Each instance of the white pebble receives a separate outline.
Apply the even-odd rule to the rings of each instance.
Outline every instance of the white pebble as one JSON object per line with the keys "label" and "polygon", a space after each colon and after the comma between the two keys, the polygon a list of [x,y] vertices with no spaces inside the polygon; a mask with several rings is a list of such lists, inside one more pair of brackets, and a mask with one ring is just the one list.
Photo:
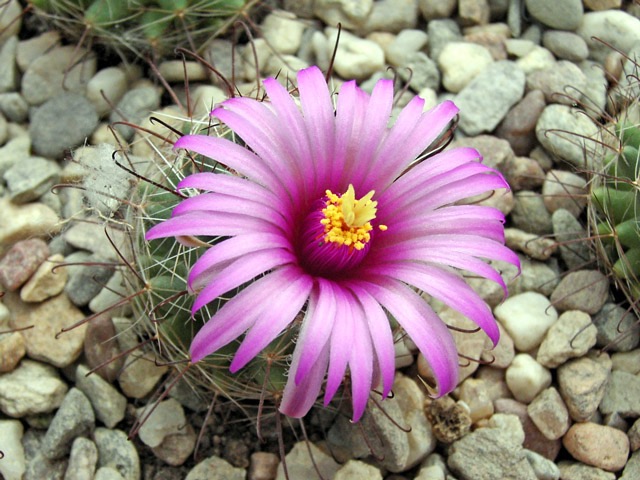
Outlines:
{"label": "white pebble", "polygon": [[530,355],[522,353],[515,356],[512,363],[506,371],[506,384],[516,400],[528,404],[543,390],[551,385],[551,372],[538,363]]}

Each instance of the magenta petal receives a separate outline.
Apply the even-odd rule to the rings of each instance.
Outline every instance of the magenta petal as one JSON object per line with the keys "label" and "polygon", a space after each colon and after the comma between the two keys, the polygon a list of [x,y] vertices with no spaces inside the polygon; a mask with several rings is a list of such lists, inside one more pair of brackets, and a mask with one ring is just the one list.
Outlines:
{"label": "magenta petal", "polygon": [[278,196],[262,186],[247,179],[232,175],[208,172],[191,174],[178,183],[177,188],[178,190],[190,188],[223,194],[231,195],[255,202],[277,205],[281,203]]}
{"label": "magenta petal", "polygon": [[330,359],[324,398],[325,406],[329,403],[337,391],[343,380],[351,353],[352,345],[354,338],[353,316],[351,303],[355,300],[350,292],[341,289],[335,291],[336,295],[336,319],[330,341]]}
{"label": "magenta petal", "polygon": [[[319,395],[327,368],[329,353],[329,344],[326,343],[309,371],[299,383],[296,382],[293,375],[289,375],[284,391],[282,401],[279,407],[280,412],[292,418],[300,418],[306,415],[314,404]],[[298,366],[296,360],[302,357],[296,353],[302,345],[298,344],[294,352],[292,364],[290,370],[295,372]]]}
{"label": "magenta petal", "polygon": [[295,268],[288,268],[289,282],[278,294],[272,296],[267,303],[268,310],[264,310],[253,326],[247,333],[236,353],[230,367],[230,371],[234,373],[243,367],[271,342],[291,323],[307,301],[313,284],[312,278]]}
{"label": "magenta petal", "polygon": [[390,280],[382,285],[362,282],[362,287],[368,290],[372,295],[401,325],[425,357],[433,372],[437,383],[438,391],[438,396],[446,395],[456,387],[458,379],[458,359],[456,346],[451,335],[446,326],[421,297],[408,287],[394,280]]}
{"label": "magenta petal", "polygon": [[240,286],[266,271],[285,264],[294,262],[295,258],[290,252],[282,249],[274,249],[270,250],[263,250],[246,255],[217,272],[213,278],[199,279],[194,279],[194,287],[197,288],[200,283],[207,284],[199,293],[192,307],[192,312],[194,313],[204,306],[225,293]]}
{"label": "magenta petal", "polygon": [[273,224],[254,217],[219,212],[203,215],[197,211],[171,218],[149,229],[145,236],[146,240],[175,236],[225,236],[242,234],[248,231],[261,232],[282,233]]}
{"label": "magenta petal", "polygon": [[366,408],[370,393],[372,384],[373,372],[373,352],[368,324],[360,304],[353,302],[351,304],[353,315],[353,329],[352,346],[350,354],[349,365],[352,390],[353,422],[359,421]]}
{"label": "magenta petal", "polygon": [[[291,370],[295,375],[295,382],[300,383],[313,367],[329,339],[336,319],[336,304],[334,288],[341,288],[332,282],[322,278],[317,278],[301,328],[294,355],[294,359],[297,369]],[[300,358],[296,359],[297,354]]]}
{"label": "magenta petal", "polygon": [[378,365],[381,374],[383,387],[382,398],[386,398],[392,389],[395,373],[395,353],[393,336],[391,330],[388,317],[379,304],[365,289],[356,284],[349,286],[360,303],[364,312],[364,317],[368,323],[368,329],[372,339],[378,361]]}
{"label": "magenta petal", "polygon": [[194,338],[190,347],[191,361],[196,362],[236,339],[252,325],[265,312],[271,308],[270,300],[281,292],[291,281],[291,272],[286,269],[280,269],[271,273],[251,284],[226,303],[212,317],[198,332]]}

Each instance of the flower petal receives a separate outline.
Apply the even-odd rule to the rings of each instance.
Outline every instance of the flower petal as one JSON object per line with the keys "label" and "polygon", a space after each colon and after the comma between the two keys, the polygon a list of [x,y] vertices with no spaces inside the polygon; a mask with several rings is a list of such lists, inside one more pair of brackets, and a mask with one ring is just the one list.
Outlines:
{"label": "flower petal", "polygon": [[275,195],[271,191],[256,183],[247,179],[233,175],[208,172],[202,172],[189,175],[179,182],[177,186],[178,190],[190,188],[223,194],[234,195],[251,201],[274,205],[278,205],[280,202],[279,197]]}
{"label": "flower petal", "polygon": [[371,338],[367,321],[361,305],[355,301],[351,302],[353,331],[352,344],[349,361],[350,378],[352,390],[352,400],[353,410],[352,421],[357,422],[363,414],[366,408],[372,386],[373,370],[373,352]]}
{"label": "flower petal", "polygon": [[351,293],[343,289],[336,289],[336,318],[330,340],[330,359],[324,398],[324,404],[328,405],[342,383],[350,357],[354,339],[354,335],[353,316],[351,303],[355,301]]}
{"label": "flower petal", "polygon": [[249,231],[282,234],[281,230],[265,220],[245,215],[230,214],[225,212],[217,212],[204,215],[199,212],[193,212],[174,217],[154,226],[147,231],[145,235],[146,240],[175,236],[227,236],[243,234]]}
{"label": "flower petal", "polygon": [[262,311],[256,322],[247,333],[242,343],[239,347],[230,366],[230,370],[233,374],[243,367],[271,342],[291,323],[307,301],[313,284],[313,279],[296,268],[289,268],[289,283],[278,294],[271,297],[268,302],[268,308]]}
{"label": "flower petal", "polygon": [[458,378],[458,361],[457,350],[451,334],[445,325],[424,300],[408,287],[394,280],[390,280],[381,284],[366,282],[358,282],[364,288],[397,320],[411,338],[430,365],[436,379],[439,397],[448,393],[456,387]]}

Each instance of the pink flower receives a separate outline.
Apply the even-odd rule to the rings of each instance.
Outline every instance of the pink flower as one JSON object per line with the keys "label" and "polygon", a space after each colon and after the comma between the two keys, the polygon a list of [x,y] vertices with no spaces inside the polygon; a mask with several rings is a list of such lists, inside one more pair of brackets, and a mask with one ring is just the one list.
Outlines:
{"label": "pink flower", "polygon": [[147,240],[172,236],[217,236],[225,239],[207,249],[193,266],[189,276],[189,288],[196,293],[194,312],[231,290],[252,281],[213,315],[193,339],[190,351],[194,363],[245,334],[229,369],[236,373],[289,326],[300,311],[305,310],[279,411],[294,418],[306,415],[324,386],[324,402],[329,403],[349,371],[354,422],[363,415],[371,389],[381,385],[383,398],[391,391],[394,377],[394,341],[388,315],[393,316],[424,355],[432,368],[440,396],[455,388],[458,376],[458,355],[450,331],[416,290],[423,291],[473,320],[496,344],[500,334],[490,309],[463,279],[459,269],[495,281],[507,292],[502,278],[483,258],[518,264],[517,256],[504,246],[503,215],[495,208],[473,205],[455,205],[461,199],[508,186],[499,173],[481,164],[479,152],[469,148],[450,149],[419,162],[419,158],[455,116],[458,110],[450,100],[423,114],[424,101],[416,96],[402,111],[392,127],[388,127],[394,95],[392,81],[380,79],[370,96],[350,81],[341,86],[336,109],[320,69],[313,67],[298,72],[299,107],[285,88],[272,78],[263,81],[269,102],[237,97],[226,101],[211,113],[243,139],[247,148],[225,139],[200,135],[184,135],[174,145],[210,157],[240,174],[193,173],[178,184],[178,189],[197,189],[204,192],[180,202],[171,218],[148,230]]}

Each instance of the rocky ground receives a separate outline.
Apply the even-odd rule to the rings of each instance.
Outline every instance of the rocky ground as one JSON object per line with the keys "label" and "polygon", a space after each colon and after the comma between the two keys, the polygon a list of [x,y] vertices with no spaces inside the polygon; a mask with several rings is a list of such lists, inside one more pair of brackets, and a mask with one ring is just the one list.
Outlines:
{"label": "rocky ground", "polygon": [[[309,64],[328,69],[340,22],[343,29],[333,67],[336,89],[342,80],[355,78],[366,88],[394,72],[409,87],[398,101],[399,108],[417,93],[430,105],[449,97],[462,109],[455,144],[477,147],[486,163],[502,171],[513,188],[485,200],[508,214],[507,243],[522,256],[522,274],[510,283],[510,296],[504,303],[498,290],[487,283],[470,280],[493,308],[503,330],[500,345],[491,353],[482,334],[455,333],[461,353],[482,363],[462,361],[460,387],[445,400],[428,401],[416,374],[428,375],[423,359],[409,342],[398,342],[395,397],[375,407],[354,427],[346,417],[313,411],[307,422],[307,443],[299,425],[285,425],[282,433],[290,479],[371,479],[406,480],[559,479],[640,479],[640,333],[606,274],[600,271],[586,232],[587,183],[598,157],[586,154],[578,136],[593,137],[622,70],[626,53],[640,54],[640,6],[618,0],[363,0],[286,0],[262,16],[252,48],[238,47],[234,76],[241,92],[252,91],[257,74],[286,76]],[[273,423],[264,422],[264,443],[255,435],[255,425],[226,402],[219,402],[208,417],[207,407],[177,386],[146,420],[133,440],[126,438],[160,387],[169,367],[133,348],[141,340],[131,334],[132,312],[125,307],[97,317],[59,336],[58,332],[122,299],[122,275],[112,267],[119,259],[104,233],[105,219],[87,210],[88,197],[78,188],[52,188],[56,184],[104,182],[115,200],[126,195],[127,174],[115,169],[82,169],[69,157],[81,158],[82,145],[116,144],[108,123],[124,119],[147,126],[149,114],[174,102],[143,62],[120,63],[117,57],[86,53],[27,17],[12,23],[20,8],[16,1],[0,3],[0,283],[5,294],[0,303],[0,335],[0,474],[5,480],[80,479],[231,479],[266,480],[285,478]],[[196,62],[187,64],[190,89],[199,114],[226,94]],[[223,75],[232,78],[231,42],[219,39],[206,52]],[[163,78],[184,99],[183,63],[162,60],[157,67]],[[138,132],[121,128],[116,135],[138,155],[153,154]],[[464,327],[464,319],[445,309],[440,314],[448,324]],[[87,373],[118,353],[121,359],[91,375]],[[88,150],[99,159],[111,156],[108,150]]]}

